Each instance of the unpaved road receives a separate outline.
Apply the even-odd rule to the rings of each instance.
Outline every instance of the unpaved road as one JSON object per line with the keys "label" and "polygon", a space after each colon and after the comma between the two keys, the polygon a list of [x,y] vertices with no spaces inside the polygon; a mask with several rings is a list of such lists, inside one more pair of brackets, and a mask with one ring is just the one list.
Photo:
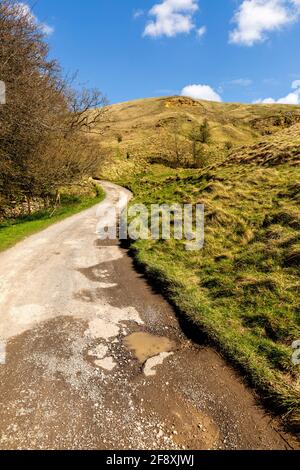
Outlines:
{"label": "unpaved road", "polygon": [[[297,446],[293,438],[278,431],[278,424],[256,404],[254,397],[231,367],[211,348],[194,344],[184,336],[172,309],[162,297],[153,292],[141,275],[137,274],[125,250],[120,248],[116,242],[101,242],[96,235],[97,220],[95,207],[55,225],[21,243],[0,255],[0,406],[0,449],[7,449],[280,449],[286,449]],[[108,183],[102,183],[108,195],[101,207],[103,213],[118,202],[120,195],[122,205],[129,197],[128,191]]]}

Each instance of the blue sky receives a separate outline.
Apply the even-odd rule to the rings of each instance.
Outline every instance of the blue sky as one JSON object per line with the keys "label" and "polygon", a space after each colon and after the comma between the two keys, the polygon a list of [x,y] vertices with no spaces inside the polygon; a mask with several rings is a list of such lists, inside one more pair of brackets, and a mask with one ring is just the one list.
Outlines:
{"label": "blue sky", "polygon": [[38,0],[33,7],[33,13],[43,25],[47,33],[53,57],[58,58],[65,70],[71,72],[78,70],[80,82],[91,87],[97,87],[106,94],[110,102],[114,103],[139,98],[183,93],[189,96],[233,102],[254,102],[260,100],[300,103],[300,47],[300,0],[75,0]]}

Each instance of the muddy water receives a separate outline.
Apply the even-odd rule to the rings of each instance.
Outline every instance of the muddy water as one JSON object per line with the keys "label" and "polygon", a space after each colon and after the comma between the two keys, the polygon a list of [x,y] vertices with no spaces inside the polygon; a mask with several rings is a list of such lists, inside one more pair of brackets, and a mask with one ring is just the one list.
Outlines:
{"label": "muddy water", "polygon": [[167,337],[163,337],[155,336],[145,332],[137,332],[139,333],[134,333],[126,337],[124,341],[125,346],[130,350],[141,363],[143,363],[148,359],[158,355],[162,353],[167,353],[172,351],[176,348],[176,344]]}

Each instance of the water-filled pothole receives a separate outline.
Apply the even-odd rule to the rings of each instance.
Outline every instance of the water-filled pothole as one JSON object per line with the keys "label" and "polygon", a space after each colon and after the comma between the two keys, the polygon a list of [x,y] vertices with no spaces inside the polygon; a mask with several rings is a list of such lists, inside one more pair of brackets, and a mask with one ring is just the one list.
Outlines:
{"label": "water-filled pothole", "polygon": [[148,359],[158,355],[161,353],[167,353],[173,351],[176,347],[175,342],[166,337],[162,337],[156,336],[146,332],[138,332],[130,335],[125,338],[124,341],[125,346],[130,350],[141,363],[143,363]]}

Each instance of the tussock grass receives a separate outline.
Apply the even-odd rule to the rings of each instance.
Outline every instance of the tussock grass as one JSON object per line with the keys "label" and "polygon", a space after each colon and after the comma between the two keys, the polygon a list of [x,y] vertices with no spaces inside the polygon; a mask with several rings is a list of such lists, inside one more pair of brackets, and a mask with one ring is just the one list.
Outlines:
{"label": "tussock grass", "polygon": [[300,266],[300,243],[297,243],[288,248],[284,253],[284,265],[287,266]]}
{"label": "tussock grass", "polygon": [[204,249],[198,252],[186,252],[181,241],[137,241],[132,244],[132,253],[148,274],[183,314],[187,316],[236,364],[245,372],[252,386],[256,388],[269,406],[276,408],[289,425],[300,430],[300,407],[299,368],[292,363],[292,343],[300,338],[300,317],[299,302],[300,280],[298,206],[291,188],[297,187],[299,176],[299,167],[283,163],[272,170],[259,164],[235,164],[229,163],[207,170],[173,170],[157,166],[151,167],[148,172],[131,179],[127,185],[132,189],[135,196],[134,202],[142,202],[146,204],[165,202],[181,202],[204,203],[206,208],[206,237]]}

